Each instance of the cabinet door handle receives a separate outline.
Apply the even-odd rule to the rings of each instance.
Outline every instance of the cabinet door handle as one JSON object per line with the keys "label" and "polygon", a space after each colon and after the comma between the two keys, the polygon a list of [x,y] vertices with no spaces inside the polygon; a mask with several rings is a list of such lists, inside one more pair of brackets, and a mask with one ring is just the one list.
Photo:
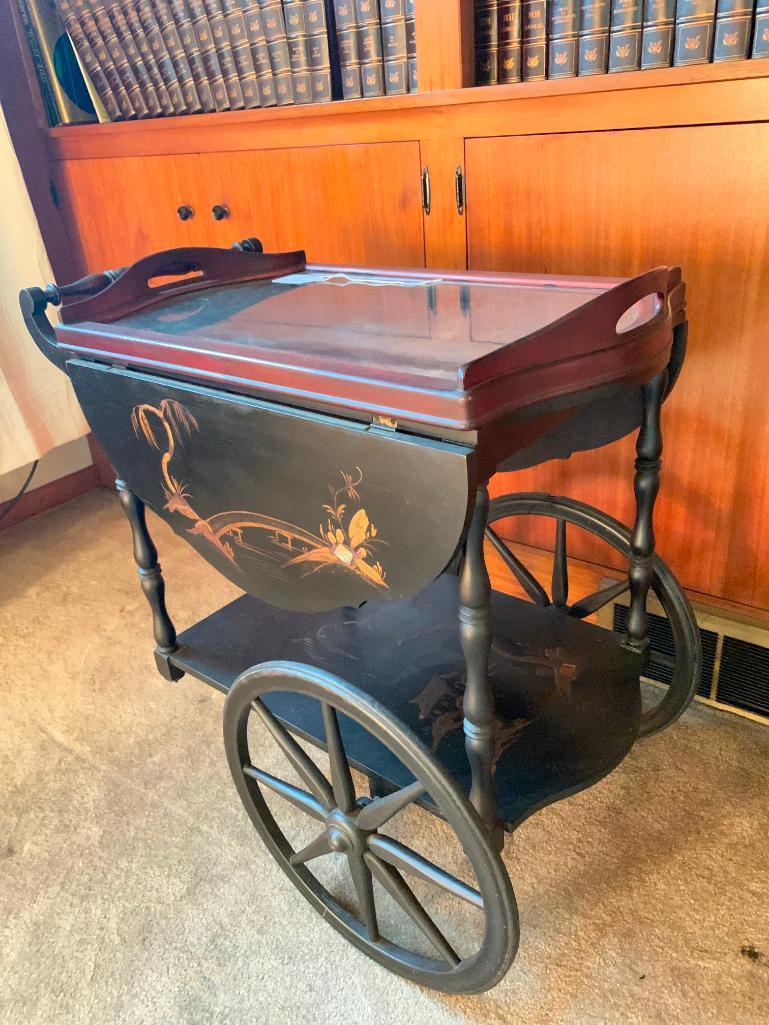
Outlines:
{"label": "cabinet door handle", "polygon": [[230,212],[227,206],[222,204],[215,204],[211,210],[212,217],[216,220],[219,221],[223,220],[229,217]]}
{"label": "cabinet door handle", "polygon": [[194,210],[190,205],[183,204],[178,207],[177,214],[180,220],[185,221],[191,219],[194,215]]}
{"label": "cabinet door handle", "polygon": [[421,179],[422,201],[422,207],[425,214],[429,215],[431,211],[431,189],[429,168],[425,166],[422,171]]}
{"label": "cabinet door handle", "polygon": [[457,166],[455,172],[455,196],[457,212],[461,216],[464,212],[466,201],[466,189],[464,173],[461,166]]}

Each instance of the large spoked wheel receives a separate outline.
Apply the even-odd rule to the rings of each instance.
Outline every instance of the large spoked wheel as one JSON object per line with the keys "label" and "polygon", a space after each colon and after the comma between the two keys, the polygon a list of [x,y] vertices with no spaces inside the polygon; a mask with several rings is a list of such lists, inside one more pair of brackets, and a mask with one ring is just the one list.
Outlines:
{"label": "large spoked wheel", "polygon": [[[622,556],[626,563],[629,559],[631,531],[624,524],[591,506],[563,497],[539,493],[521,493],[501,496],[491,500],[486,537],[530,600],[542,606],[555,605],[571,616],[585,620],[630,590],[626,575],[614,583],[570,603],[567,543],[567,525],[580,529],[599,538]],[[639,736],[650,736],[676,720],[691,702],[699,681],[702,658],[700,635],[690,605],[680,586],[665,562],[655,553],[653,560],[654,573],[651,589],[664,613],[669,629],[651,635],[647,658],[650,677],[668,682],[667,691],[661,699],[642,712]],[[549,592],[525,564],[525,555],[514,551],[494,528],[493,524],[510,517],[538,517],[555,520],[553,569]]]}
{"label": "large spoked wheel", "polygon": [[[387,709],[360,690],[337,677],[300,663],[276,662],[256,666],[241,675],[226,698],[224,713],[225,750],[236,786],[252,822],[277,862],[313,907],[350,941],[389,970],[423,985],[446,992],[471,993],[489,989],[502,978],[515,956],[519,935],[517,909],[510,880],[498,854],[492,849],[475,810],[426,747]],[[361,730],[396,758],[403,778],[411,781],[384,797],[358,796],[346,749],[346,737],[364,735]],[[419,835],[430,837],[435,829],[451,827],[461,847],[460,857],[474,878],[474,886],[421,853],[390,834],[403,814],[425,819]],[[269,708],[270,698],[278,694],[318,703],[327,747],[327,770],[319,766],[324,754],[301,744]],[[266,733],[275,743],[278,756],[301,785],[258,767]],[[350,884],[346,901],[318,877],[332,860]],[[297,849],[285,834],[284,810],[307,825],[306,843]],[[432,802],[446,822],[442,824],[414,802]],[[462,950],[468,931],[477,939],[472,950]],[[401,926],[417,942],[405,943]],[[474,918],[473,931],[465,928],[467,916]]]}

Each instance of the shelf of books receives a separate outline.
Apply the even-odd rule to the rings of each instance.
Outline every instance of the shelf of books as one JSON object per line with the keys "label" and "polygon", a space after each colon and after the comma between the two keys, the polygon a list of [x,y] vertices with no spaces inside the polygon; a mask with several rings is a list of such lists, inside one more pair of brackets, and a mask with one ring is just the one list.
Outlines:
{"label": "shelf of books", "polygon": [[317,103],[413,93],[418,87],[414,0],[12,0],[17,2],[49,125],[121,121]]}
{"label": "shelf of books", "polygon": [[580,77],[761,58],[769,58],[769,0],[474,0],[476,85],[485,85]]}

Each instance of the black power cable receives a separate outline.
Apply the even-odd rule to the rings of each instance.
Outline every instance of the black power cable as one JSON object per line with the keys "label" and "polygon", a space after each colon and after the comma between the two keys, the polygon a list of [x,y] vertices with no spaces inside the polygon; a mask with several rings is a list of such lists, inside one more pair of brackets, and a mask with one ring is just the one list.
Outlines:
{"label": "black power cable", "polygon": [[13,498],[9,500],[5,507],[0,514],[0,521],[2,521],[12,510],[27,490],[35,472],[39,464],[39,459],[35,459],[28,475],[17,494]]}

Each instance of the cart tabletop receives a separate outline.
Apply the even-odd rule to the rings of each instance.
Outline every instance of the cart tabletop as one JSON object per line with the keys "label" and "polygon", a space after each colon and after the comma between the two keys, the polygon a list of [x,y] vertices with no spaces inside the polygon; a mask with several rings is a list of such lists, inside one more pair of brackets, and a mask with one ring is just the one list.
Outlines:
{"label": "cart tabletop", "polygon": [[470,430],[539,404],[557,401],[595,389],[646,380],[666,366],[674,324],[683,317],[683,287],[677,269],[658,268],[636,278],[620,279],[336,267],[307,264],[303,253],[261,254],[209,249],[179,249],[156,254],[134,264],[98,294],[64,305],[56,342],[70,354],[146,369],[289,402],[458,430]]}

